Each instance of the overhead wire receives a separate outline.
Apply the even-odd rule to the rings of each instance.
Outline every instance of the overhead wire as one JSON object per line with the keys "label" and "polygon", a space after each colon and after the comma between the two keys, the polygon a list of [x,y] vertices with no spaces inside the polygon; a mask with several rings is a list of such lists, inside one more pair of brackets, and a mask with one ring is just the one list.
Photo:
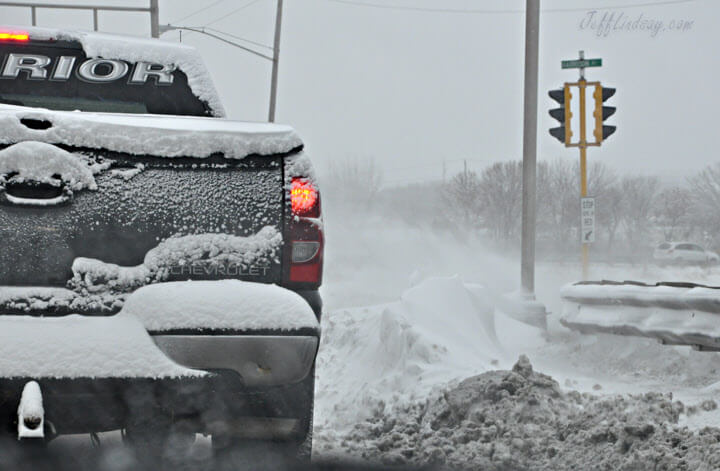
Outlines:
{"label": "overhead wire", "polygon": [[234,10],[232,10],[226,14],[222,16],[203,25],[205,27],[212,25],[229,17],[236,14],[241,11],[261,1],[262,0],[251,0],[251,1]]}
{"label": "overhead wire", "polygon": [[[359,0],[324,0],[329,2],[356,6],[391,10],[433,13],[479,14],[515,14],[524,13],[525,9],[460,9],[444,8],[422,7],[384,4]],[[541,12],[549,13],[560,12],[569,12],[595,10],[622,9],[643,7],[669,5],[689,3],[699,1],[697,0],[659,0],[655,1],[639,3],[627,5],[618,5],[594,7],[595,6],[588,7],[556,8],[542,9]]]}
{"label": "overhead wire", "polygon": [[210,9],[217,5],[226,1],[228,0],[217,0],[211,4],[194,11],[191,13],[181,18],[175,20],[171,22],[171,23],[175,24],[188,19]]}

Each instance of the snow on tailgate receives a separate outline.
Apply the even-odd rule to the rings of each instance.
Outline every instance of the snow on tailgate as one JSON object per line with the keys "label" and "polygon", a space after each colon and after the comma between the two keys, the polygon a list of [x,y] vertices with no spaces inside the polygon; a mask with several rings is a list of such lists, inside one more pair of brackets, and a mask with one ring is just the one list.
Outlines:
{"label": "snow on tailgate", "polygon": [[185,368],[168,359],[156,346],[140,322],[132,316],[90,317],[72,315],[58,318],[41,318],[22,316],[0,316],[0,377],[9,378],[23,377],[44,378],[160,378],[203,376],[205,372]]}
{"label": "snow on tailgate", "polygon": [[270,329],[284,331],[305,328],[318,328],[316,317],[307,302],[297,294],[289,290],[273,285],[231,280],[220,281],[192,281],[164,283],[146,286],[134,292],[127,300],[119,316],[138,317],[149,331],[158,332],[179,329],[252,330]]}
{"label": "snow on tailgate", "polygon": [[[214,154],[221,154],[228,159],[241,159],[253,154],[266,155],[286,153],[302,145],[301,139],[290,126],[266,123],[251,123],[215,118],[179,116],[143,115],[57,111],[9,105],[0,105],[0,128],[4,129],[0,137],[0,144],[9,144],[24,141],[32,141],[114,151],[137,155],[147,155],[159,157],[185,157],[206,158]],[[21,119],[32,119],[51,122],[52,126],[47,129],[32,129],[21,123]]]}
{"label": "snow on tailgate", "polygon": [[125,267],[90,258],[76,258],[72,266],[73,276],[68,285],[76,291],[90,293],[107,292],[128,292],[147,284],[161,282],[167,280],[172,271],[180,267],[203,264],[207,268],[230,265],[243,268],[262,262],[268,263],[276,257],[283,240],[279,231],[271,226],[267,226],[252,236],[243,237],[226,234],[199,234],[174,237],[165,240],[146,254],[143,264],[132,267]]}
{"label": "snow on tailgate", "polygon": [[[98,189],[92,171],[83,157],[71,153],[52,145],[39,142],[21,142],[0,150],[0,175],[17,174],[13,179],[19,182],[32,181],[47,183],[59,183],[64,182],[71,190],[79,190],[86,188],[93,190]],[[59,181],[53,176],[60,176]]]}

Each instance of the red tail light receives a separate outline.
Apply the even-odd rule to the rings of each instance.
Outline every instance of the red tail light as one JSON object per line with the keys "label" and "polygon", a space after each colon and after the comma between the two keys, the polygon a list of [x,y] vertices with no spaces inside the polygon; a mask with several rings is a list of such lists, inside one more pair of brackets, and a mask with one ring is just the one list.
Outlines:
{"label": "red tail light", "polygon": [[0,40],[13,41],[21,42],[25,42],[29,41],[29,34],[25,32],[15,31],[6,31],[0,30]]}
{"label": "red tail light", "polygon": [[315,217],[319,214],[319,208],[318,201],[319,197],[317,189],[313,183],[307,179],[296,177],[292,179],[291,190],[291,206],[293,214],[300,216]]}
{"label": "red tail light", "polygon": [[299,289],[317,289],[322,282],[323,250],[324,240],[322,228],[322,222],[318,220],[321,214],[320,194],[315,184],[310,179],[293,176],[289,193],[290,217],[286,219],[285,243],[285,259],[287,268],[285,273],[285,282]]}

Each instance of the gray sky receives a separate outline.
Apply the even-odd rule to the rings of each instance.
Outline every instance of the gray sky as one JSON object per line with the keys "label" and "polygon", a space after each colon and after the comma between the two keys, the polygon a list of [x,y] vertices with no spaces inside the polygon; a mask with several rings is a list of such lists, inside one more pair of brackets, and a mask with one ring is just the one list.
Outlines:
{"label": "gray sky", "polygon": [[[494,161],[521,158],[524,17],[522,0],[356,0],[361,3],[432,9],[472,10],[462,13],[376,8],[325,0],[286,0],[282,45],[277,120],[294,125],[302,135],[319,168],[352,155],[374,157],[385,171],[385,181],[391,185],[440,178],[444,159],[450,174],[461,170],[463,158],[476,170]],[[540,59],[539,159],[577,159],[577,149],[566,149],[546,132],[555,124],[546,111],[555,105],[547,96],[547,90],[577,79],[577,71],[561,71],[560,60],[576,58],[579,49],[585,49],[587,57],[602,57],[603,68],[588,70],[587,78],[619,89],[608,104],[618,108],[617,114],[607,121],[619,128],[601,149],[589,149],[589,160],[600,160],[623,172],[656,174],[668,178],[688,175],[717,160],[714,147],[720,113],[720,83],[716,80],[720,59],[714,55],[720,38],[720,1],[704,0],[670,3],[657,0],[542,0]],[[183,33],[183,41],[201,49],[232,119],[266,120],[271,63],[201,35]],[[161,0],[161,22],[197,26],[205,25],[268,45],[272,44],[275,2],[270,0]],[[100,30],[142,35],[150,32],[146,15],[105,13],[100,17]],[[91,29],[90,13],[52,11],[40,12],[39,25]],[[29,24],[29,12],[15,8],[0,8],[2,24]],[[611,26],[637,28],[599,33],[598,26],[604,14],[614,15]],[[657,32],[638,28],[638,18],[662,25],[666,30]],[[109,5],[146,5],[145,0],[103,1]],[[693,22],[681,31],[668,30],[680,22]],[[178,32],[168,32],[162,39],[178,41]],[[501,10],[496,14],[477,10]]]}

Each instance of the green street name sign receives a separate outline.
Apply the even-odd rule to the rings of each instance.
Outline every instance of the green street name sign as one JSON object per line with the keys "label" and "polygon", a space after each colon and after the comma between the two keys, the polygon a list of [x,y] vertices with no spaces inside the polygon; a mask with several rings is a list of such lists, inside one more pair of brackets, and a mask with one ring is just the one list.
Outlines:
{"label": "green street name sign", "polygon": [[597,58],[595,59],[568,60],[561,61],[562,69],[582,68],[593,67],[602,67],[602,59]]}

